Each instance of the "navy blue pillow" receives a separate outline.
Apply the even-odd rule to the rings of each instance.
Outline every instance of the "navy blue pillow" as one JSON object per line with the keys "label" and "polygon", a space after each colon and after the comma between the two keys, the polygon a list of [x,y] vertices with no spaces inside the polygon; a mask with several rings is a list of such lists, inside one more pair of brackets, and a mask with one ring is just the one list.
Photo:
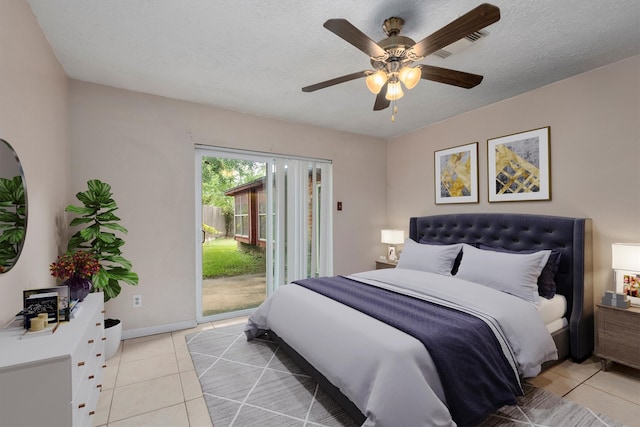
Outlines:
{"label": "navy blue pillow", "polygon": [[[559,250],[552,249],[547,262],[540,275],[537,282],[539,295],[547,299],[550,299],[554,297],[556,293],[556,289],[555,276],[559,268],[561,254]],[[477,247],[484,250],[491,250],[499,252],[527,254],[537,252],[540,250],[529,250],[517,251],[509,250],[499,247],[494,247],[479,243]]]}
{"label": "navy blue pillow", "polygon": [[[461,261],[463,255],[463,251],[461,249],[454,262],[451,272],[452,275],[455,275],[458,271]],[[443,243],[434,241],[430,241],[425,239],[422,239],[418,242],[422,244],[443,245],[448,245],[447,243]]]}

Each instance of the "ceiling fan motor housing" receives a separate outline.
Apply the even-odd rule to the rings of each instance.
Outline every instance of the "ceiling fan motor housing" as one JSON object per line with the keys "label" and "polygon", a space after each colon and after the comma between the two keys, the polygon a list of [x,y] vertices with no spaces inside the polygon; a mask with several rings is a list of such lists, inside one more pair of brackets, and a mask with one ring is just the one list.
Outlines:
{"label": "ceiling fan motor housing", "polygon": [[387,60],[381,60],[378,58],[371,58],[371,64],[376,69],[385,69],[387,64],[395,63],[399,63],[399,67],[412,63],[414,60],[409,58],[407,54],[409,49],[415,44],[415,41],[408,37],[395,35],[397,36],[391,36],[377,43],[387,52],[388,56]]}
{"label": "ceiling fan motor housing", "polygon": [[416,59],[408,57],[407,53],[410,48],[415,45],[415,41],[409,37],[401,36],[399,34],[404,24],[404,19],[397,17],[392,17],[384,20],[383,28],[388,37],[378,42],[378,45],[388,54],[388,58],[383,59],[381,58],[371,57],[371,63],[375,70],[384,70],[388,72],[396,72],[405,65],[411,65]]}

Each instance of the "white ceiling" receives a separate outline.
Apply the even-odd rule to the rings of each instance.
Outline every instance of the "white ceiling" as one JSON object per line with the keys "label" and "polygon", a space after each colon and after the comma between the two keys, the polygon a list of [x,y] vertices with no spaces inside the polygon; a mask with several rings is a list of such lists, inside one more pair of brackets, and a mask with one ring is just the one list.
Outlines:
{"label": "white ceiling", "polygon": [[397,15],[406,21],[401,34],[418,41],[479,5],[482,0],[325,0],[321,1],[267,0],[28,0],[30,5],[65,72],[74,79],[211,105],[236,111],[385,138],[396,136],[603,65],[640,53],[640,0],[492,0],[501,10],[501,20],[485,29],[491,34],[465,50],[446,59],[428,55],[422,63],[484,75],[483,83],[471,90],[423,80],[399,101],[397,120],[392,124],[390,109],[372,112],[375,96],[368,91],[362,78],[310,93],[302,93],[301,87],[371,68],[367,55],[324,28],[322,23],[331,18],[345,18],[375,41],[386,38],[381,25],[386,18]]}

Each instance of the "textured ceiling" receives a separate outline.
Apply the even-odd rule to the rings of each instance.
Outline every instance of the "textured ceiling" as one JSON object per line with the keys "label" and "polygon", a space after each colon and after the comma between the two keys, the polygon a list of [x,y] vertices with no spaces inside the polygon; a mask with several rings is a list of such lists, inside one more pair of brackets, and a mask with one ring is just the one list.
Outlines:
{"label": "textured ceiling", "polygon": [[398,16],[405,20],[404,35],[418,41],[480,4],[479,0],[360,0],[326,0],[322,1],[276,0],[29,0],[30,5],[65,72],[74,79],[211,105],[236,111],[385,138],[403,134],[442,120],[612,62],[640,53],[640,0],[495,0],[490,2],[501,9],[501,20],[486,28],[490,35],[446,60],[430,55],[422,63],[484,75],[483,83],[471,90],[423,80],[399,101],[397,120],[392,124],[390,109],[372,112],[375,96],[367,90],[362,78],[311,93],[302,93],[302,87],[354,72],[371,68],[368,56],[324,28],[322,23],[331,18],[345,18],[374,40],[386,38],[381,25],[387,17]]}

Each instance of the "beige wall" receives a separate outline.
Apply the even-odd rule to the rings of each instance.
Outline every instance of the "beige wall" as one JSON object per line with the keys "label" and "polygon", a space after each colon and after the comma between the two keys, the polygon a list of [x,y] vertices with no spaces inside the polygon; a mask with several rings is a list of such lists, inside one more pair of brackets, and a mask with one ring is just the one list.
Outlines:
{"label": "beige wall", "polygon": [[[611,242],[640,242],[640,55],[627,59],[471,112],[388,141],[387,148],[387,214],[391,225],[408,229],[407,217],[433,214],[467,212],[517,212],[593,218],[594,265],[594,295],[598,300],[605,289],[614,289],[611,267]],[[488,203],[487,186],[487,139],[550,125],[551,175],[552,200],[536,202]],[[479,142],[479,204],[434,205],[434,151],[465,144]]]}
{"label": "beige wall", "polygon": [[69,177],[69,151],[67,129],[67,78],[59,65],[26,1],[0,1],[0,93],[2,97],[0,104],[0,138],[7,140],[15,149],[22,163],[26,177],[28,204],[28,227],[25,244],[21,257],[15,267],[10,271],[0,275],[0,320],[3,324],[19,311],[22,305],[22,289],[51,286],[56,282],[49,274],[48,267],[57,255],[56,221],[60,216],[68,199]]}
{"label": "beige wall", "polygon": [[[194,143],[329,159],[333,160],[334,200],[343,202],[343,212],[334,211],[334,272],[340,274],[371,269],[381,249],[378,230],[386,225],[386,172],[386,144],[385,140],[262,118],[195,104],[71,80],[70,87],[71,123],[71,186],[73,194],[85,188],[87,179],[98,178],[112,185],[115,199],[120,207],[118,213],[129,232],[125,239],[124,255],[131,260],[141,280],[138,287],[125,286],[120,297],[107,303],[107,315],[124,319],[124,329],[141,333],[147,328],[195,320],[195,240],[200,238],[195,225],[195,164]],[[135,294],[142,294],[143,307],[133,310],[131,297]]]}

